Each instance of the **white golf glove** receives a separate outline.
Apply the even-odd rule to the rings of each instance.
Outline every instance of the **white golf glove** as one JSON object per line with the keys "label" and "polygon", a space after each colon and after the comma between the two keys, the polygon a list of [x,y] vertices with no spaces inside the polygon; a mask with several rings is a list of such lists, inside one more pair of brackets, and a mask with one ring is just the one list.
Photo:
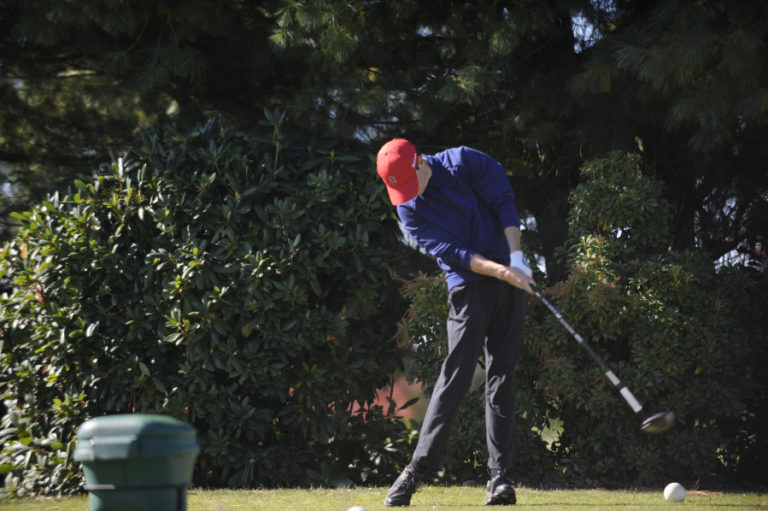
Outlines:
{"label": "white golf glove", "polygon": [[523,252],[519,250],[510,253],[510,266],[519,269],[524,272],[526,276],[531,277],[532,275],[532,271],[525,259]]}

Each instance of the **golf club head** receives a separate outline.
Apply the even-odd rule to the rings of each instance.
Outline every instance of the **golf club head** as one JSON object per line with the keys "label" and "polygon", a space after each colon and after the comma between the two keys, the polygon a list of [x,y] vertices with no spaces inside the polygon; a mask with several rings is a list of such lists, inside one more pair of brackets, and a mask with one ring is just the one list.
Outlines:
{"label": "golf club head", "polygon": [[674,424],[674,412],[670,411],[661,412],[648,417],[641,423],[641,429],[645,432],[651,434],[659,434],[669,429]]}

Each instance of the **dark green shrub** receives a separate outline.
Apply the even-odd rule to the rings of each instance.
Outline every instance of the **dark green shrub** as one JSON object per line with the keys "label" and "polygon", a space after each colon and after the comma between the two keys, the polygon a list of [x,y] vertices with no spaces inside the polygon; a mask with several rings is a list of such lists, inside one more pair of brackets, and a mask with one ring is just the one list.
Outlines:
{"label": "dark green shrub", "polygon": [[[10,284],[0,303],[1,358],[0,389],[8,412],[3,419],[0,470],[7,475],[6,490],[12,495],[73,492],[82,480],[72,457],[75,428],[88,418],[111,413],[158,412],[181,418],[195,426],[202,451],[195,472],[196,484],[239,487],[389,480],[394,466],[384,450],[405,428],[381,409],[369,406],[401,361],[392,334],[404,308],[387,267],[386,221],[392,213],[367,155],[341,154],[327,146],[312,146],[292,141],[283,134],[280,115],[267,112],[266,135],[246,134],[211,123],[189,133],[146,131],[139,146],[63,197],[57,194],[34,210],[16,217],[24,225],[16,239],[0,251],[0,277]],[[370,409],[365,416],[353,411],[358,404]]]}
{"label": "dark green shrub", "polygon": [[[583,170],[584,181],[571,195],[572,272],[566,281],[547,289],[555,304],[644,404],[646,411],[674,410],[678,419],[673,429],[660,437],[640,433],[639,420],[589,357],[541,304],[530,308],[528,344],[540,366],[535,386],[547,396],[550,412],[562,420],[564,429],[555,450],[566,480],[581,484],[640,484],[679,480],[692,482],[736,471],[739,458],[749,453],[746,438],[758,434],[746,428],[746,419],[757,411],[753,397],[759,388],[755,379],[760,363],[759,348],[764,329],[755,319],[761,316],[758,296],[765,296],[748,269],[716,269],[710,256],[702,251],[675,252],[666,247],[670,216],[659,183],[643,175],[636,157],[614,153],[605,159],[589,163]],[[734,435],[743,439],[732,443]]]}
{"label": "dark green shrub", "polygon": [[616,152],[606,158],[593,160],[582,167],[581,172],[585,184],[575,187],[569,197],[570,210],[568,220],[571,243],[580,243],[580,237],[590,235],[602,238],[605,243],[604,249],[609,251],[611,260],[624,261],[651,254],[663,253],[669,245],[671,212],[670,206],[662,197],[662,182],[645,177],[638,156]]}

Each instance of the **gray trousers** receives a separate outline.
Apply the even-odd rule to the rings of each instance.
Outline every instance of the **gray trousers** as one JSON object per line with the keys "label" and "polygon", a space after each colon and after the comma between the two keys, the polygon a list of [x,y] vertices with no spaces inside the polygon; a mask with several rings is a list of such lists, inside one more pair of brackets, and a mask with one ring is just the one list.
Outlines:
{"label": "gray trousers", "polygon": [[457,414],[459,406],[471,384],[479,355],[484,350],[486,363],[485,406],[486,438],[489,457],[489,468],[505,470],[511,467],[514,447],[516,402],[513,381],[513,373],[522,346],[525,296],[523,291],[497,279],[485,278],[452,288],[449,295],[449,313],[447,328],[449,350],[435,384],[411,463],[423,468],[438,469],[442,461],[451,425]]}

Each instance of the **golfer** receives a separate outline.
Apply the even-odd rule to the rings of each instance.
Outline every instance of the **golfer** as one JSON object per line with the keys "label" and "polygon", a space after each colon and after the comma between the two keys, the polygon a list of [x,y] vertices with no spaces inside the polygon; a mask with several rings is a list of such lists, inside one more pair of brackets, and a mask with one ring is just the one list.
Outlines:
{"label": "golfer", "polygon": [[486,487],[486,505],[515,504],[515,493],[507,474],[512,464],[516,404],[513,383],[513,371],[521,349],[524,317],[524,291],[530,292],[534,281],[521,252],[519,222],[512,189],[502,166],[486,154],[467,147],[451,148],[433,155],[420,155],[408,140],[394,139],[383,145],[377,155],[377,172],[386,185],[389,196],[403,225],[421,247],[434,257],[445,275],[449,292],[449,312],[447,328],[449,350],[436,381],[412,459],[390,489],[385,500],[386,506],[408,506],[424,471],[439,469],[451,426],[463,398],[470,386],[480,351],[484,350],[486,364],[485,407],[486,437],[489,456],[490,479]]}

